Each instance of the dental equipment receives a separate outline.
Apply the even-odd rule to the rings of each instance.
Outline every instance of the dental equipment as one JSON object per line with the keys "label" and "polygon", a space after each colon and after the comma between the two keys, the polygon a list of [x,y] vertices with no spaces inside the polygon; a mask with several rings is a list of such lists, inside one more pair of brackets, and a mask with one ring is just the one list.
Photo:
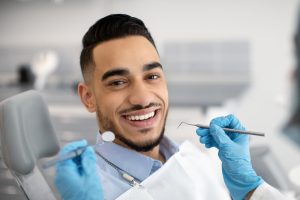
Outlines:
{"label": "dental equipment", "polygon": [[[245,134],[257,136],[265,136],[265,134],[263,133],[250,131],[240,130],[233,129],[227,128],[221,128],[225,131],[241,134]],[[209,126],[205,125],[197,124],[192,124],[184,122],[181,122],[177,128],[178,128],[183,124],[185,124],[198,127],[199,128],[209,129]]]}
{"label": "dental equipment", "polygon": [[[43,169],[46,169],[50,167],[55,165],[58,161],[59,162],[66,160],[75,158],[77,156],[81,155],[89,145],[86,146],[81,148],[79,148],[62,156],[60,156],[44,163],[42,166]],[[114,141],[115,137],[115,135],[114,133],[110,131],[107,131],[102,134],[103,143],[106,142],[110,142]],[[92,145],[90,146],[94,149],[100,144],[95,144],[97,145]]]}
{"label": "dental equipment", "polygon": [[[111,162],[97,151],[95,150],[95,153],[99,156],[108,164],[117,171],[120,175],[129,185],[133,187],[136,186],[143,187],[141,184],[140,186],[141,180],[131,175],[127,172]],[[66,160],[75,158],[77,156],[81,155],[89,145],[86,146],[81,148],[79,148],[66,154],[62,156],[60,156],[43,164],[43,169],[46,169],[54,165],[58,162],[60,162]],[[101,145],[106,142],[110,142],[114,141],[115,137],[115,135],[114,133],[110,131],[107,131],[103,133],[101,137],[102,137],[103,143],[94,145],[90,145],[94,150],[97,146]]]}

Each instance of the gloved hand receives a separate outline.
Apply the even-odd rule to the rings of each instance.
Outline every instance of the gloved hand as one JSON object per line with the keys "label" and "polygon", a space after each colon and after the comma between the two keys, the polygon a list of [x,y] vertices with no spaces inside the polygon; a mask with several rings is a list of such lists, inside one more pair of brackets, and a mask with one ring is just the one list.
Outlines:
{"label": "gloved hand", "polygon": [[225,133],[222,128],[229,128],[241,130],[246,130],[240,123],[238,119],[233,115],[227,115],[229,116],[215,118],[211,121],[209,129],[198,128],[196,132],[200,137],[200,142],[206,146],[206,148],[216,147],[219,151],[218,155],[222,162],[222,170],[224,181],[226,185],[229,190],[231,195],[234,200],[240,200],[244,199],[249,192],[256,188],[263,183],[262,178],[258,176],[252,167],[250,156],[249,147],[249,136],[244,134],[240,134],[227,132]]}
{"label": "gloved hand", "polygon": [[[56,166],[55,184],[63,200],[104,200],[103,192],[99,176],[96,171],[96,158],[95,153],[92,147],[87,147],[85,151],[81,155],[76,157],[72,159],[59,162]],[[67,145],[61,150],[59,155],[61,156],[71,151],[81,147],[85,147],[87,144],[86,140],[79,141],[73,142]]]}

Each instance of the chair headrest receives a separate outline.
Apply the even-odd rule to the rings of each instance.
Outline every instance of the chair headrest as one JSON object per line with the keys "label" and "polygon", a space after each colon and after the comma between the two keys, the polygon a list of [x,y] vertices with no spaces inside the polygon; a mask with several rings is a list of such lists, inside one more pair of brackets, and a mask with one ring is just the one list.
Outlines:
{"label": "chair headrest", "polygon": [[1,148],[4,160],[7,166],[14,171],[20,174],[29,174],[33,169],[37,160],[41,158],[55,155],[59,150],[59,143],[50,119],[48,109],[44,100],[38,92],[31,90],[11,97],[0,102],[0,134]]}

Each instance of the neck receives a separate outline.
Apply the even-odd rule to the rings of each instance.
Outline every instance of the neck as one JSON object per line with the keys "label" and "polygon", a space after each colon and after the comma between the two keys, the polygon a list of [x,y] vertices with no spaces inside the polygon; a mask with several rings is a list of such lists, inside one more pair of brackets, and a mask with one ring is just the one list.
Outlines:
{"label": "neck", "polygon": [[[166,159],[164,157],[160,152],[160,146],[159,145],[155,146],[152,150],[145,152],[137,152],[142,154],[144,155],[152,158],[153,159],[161,161],[163,163],[165,163]],[[135,150],[131,148],[127,145],[118,139],[117,139],[113,142],[119,145],[129,149],[133,150]]]}
{"label": "neck", "polygon": [[144,152],[139,152],[144,155],[152,158],[156,160],[160,160],[162,163],[166,163],[164,162],[166,161],[164,157],[160,152],[159,149],[160,151],[159,145],[158,145],[151,150],[152,151]]}

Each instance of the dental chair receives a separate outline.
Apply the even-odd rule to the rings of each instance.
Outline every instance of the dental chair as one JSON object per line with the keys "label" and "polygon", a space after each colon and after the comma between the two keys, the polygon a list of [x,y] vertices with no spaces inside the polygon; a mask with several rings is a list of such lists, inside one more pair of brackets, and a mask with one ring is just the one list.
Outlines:
{"label": "dental chair", "polygon": [[[39,169],[37,162],[40,159],[45,157],[54,156],[59,150],[59,143],[50,120],[48,109],[41,95],[40,95],[35,91],[31,90],[6,99],[0,102],[0,141],[1,157],[5,165],[13,176],[25,197],[20,198],[7,197],[7,199],[53,200],[57,199],[54,193]],[[4,197],[0,193],[0,200]]]}

